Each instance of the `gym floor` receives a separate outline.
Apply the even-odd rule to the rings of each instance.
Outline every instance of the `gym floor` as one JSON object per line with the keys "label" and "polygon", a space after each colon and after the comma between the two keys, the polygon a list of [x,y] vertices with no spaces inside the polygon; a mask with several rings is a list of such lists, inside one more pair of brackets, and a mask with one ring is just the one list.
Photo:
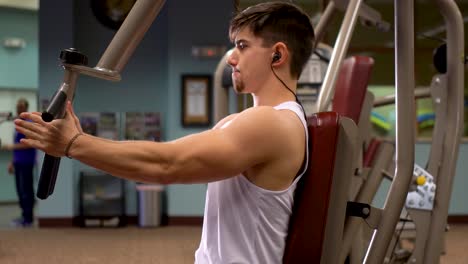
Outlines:
{"label": "gym floor", "polygon": [[[47,263],[54,264],[105,263],[124,264],[135,263],[170,264],[193,263],[194,259],[194,253],[199,243],[201,232],[201,227],[192,227],[174,226],[154,228],[140,228],[136,227],[118,228],[56,228],[40,229],[36,227],[24,229],[15,229],[9,226],[10,220],[18,215],[17,205],[0,205],[0,264],[14,264]],[[450,225],[450,230],[447,234],[447,254],[441,257],[441,264],[468,264],[468,224]]]}

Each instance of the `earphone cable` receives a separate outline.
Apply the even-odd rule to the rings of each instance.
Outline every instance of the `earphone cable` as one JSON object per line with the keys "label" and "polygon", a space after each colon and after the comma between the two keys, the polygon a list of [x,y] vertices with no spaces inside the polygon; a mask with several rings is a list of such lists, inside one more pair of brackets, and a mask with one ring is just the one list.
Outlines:
{"label": "earphone cable", "polygon": [[283,85],[286,89],[294,95],[296,101],[301,107],[302,108],[305,120],[307,123],[307,117],[306,112],[302,104],[299,100],[296,93],[293,92],[284,82],[276,73],[273,68],[273,67],[272,63],[270,66],[272,71],[274,75]]}

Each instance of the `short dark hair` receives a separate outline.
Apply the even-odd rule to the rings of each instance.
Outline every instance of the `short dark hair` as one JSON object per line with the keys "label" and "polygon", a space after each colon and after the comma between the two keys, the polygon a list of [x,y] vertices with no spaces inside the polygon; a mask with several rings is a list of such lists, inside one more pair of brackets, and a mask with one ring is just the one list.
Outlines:
{"label": "short dark hair", "polygon": [[241,29],[248,27],[255,36],[261,38],[264,46],[271,46],[278,42],[284,42],[292,55],[291,60],[290,72],[293,77],[299,78],[303,68],[311,55],[314,44],[314,30],[309,17],[306,13],[297,6],[291,3],[278,1],[274,2],[261,3],[250,7],[239,13],[231,20],[229,31],[229,36],[232,42]]}
{"label": "short dark hair", "polygon": [[27,110],[29,106],[28,100],[27,102],[27,99],[23,98],[19,98],[17,102],[17,104],[22,104],[24,105]]}

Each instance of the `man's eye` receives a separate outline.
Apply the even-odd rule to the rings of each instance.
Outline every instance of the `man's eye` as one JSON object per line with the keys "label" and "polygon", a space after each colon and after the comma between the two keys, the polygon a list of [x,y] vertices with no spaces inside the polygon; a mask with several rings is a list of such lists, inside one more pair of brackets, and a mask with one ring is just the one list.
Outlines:
{"label": "man's eye", "polygon": [[238,44],[238,48],[242,50],[243,49],[247,46],[242,42],[241,42],[239,43]]}

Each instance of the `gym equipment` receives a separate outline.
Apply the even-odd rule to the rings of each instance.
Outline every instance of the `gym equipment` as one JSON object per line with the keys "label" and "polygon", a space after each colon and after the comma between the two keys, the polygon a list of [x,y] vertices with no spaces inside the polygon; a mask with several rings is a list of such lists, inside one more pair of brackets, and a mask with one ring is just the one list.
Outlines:
{"label": "gym equipment", "polygon": [[[386,155],[385,161],[379,153],[382,142],[367,141],[368,137],[359,130],[358,139],[353,136],[339,138],[347,133],[340,133],[329,141],[334,146],[344,144],[350,147],[352,154],[354,145],[361,149],[363,142],[366,146],[364,155],[352,155],[350,161],[354,166],[345,165],[339,170],[328,168],[328,181],[324,197],[329,203],[322,206],[320,210],[326,216],[315,231],[322,234],[314,252],[305,250],[300,253],[308,259],[311,254],[316,254],[313,263],[338,263],[338,259],[348,255],[340,238],[346,239],[351,229],[343,223],[345,215],[348,219],[355,219],[362,223],[361,218],[374,229],[371,241],[364,259],[364,263],[384,263],[389,252],[389,247],[403,207],[407,201],[407,194],[413,182],[413,172],[424,172],[420,170],[414,170],[414,118],[407,114],[414,112],[414,52],[414,2],[405,0],[395,0],[395,41],[397,104],[397,126],[395,166],[395,173],[383,172],[391,151],[383,151]],[[413,263],[437,263],[442,247],[442,237],[445,227],[463,119],[463,23],[459,10],[453,0],[435,0],[445,20],[447,29],[447,74],[434,79],[435,82],[446,83],[448,103],[442,113],[445,117],[443,136],[433,141],[431,159],[441,160],[435,168],[425,168],[424,179],[430,179],[428,175],[432,175],[432,180],[437,182],[433,210],[429,218],[427,212],[415,211],[412,215],[426,215],[421,217],[427,224],[422,228],[431,235],[423,246],[418,246],[409,260]],[[85,66],[85,59],[74,50],[64,51],[62,64],[65,70],[64,80],[44,115],[46,121],[63,116],[64,102],[73,99],[76,81],[79,73],[114,81],[120,80],[120,73],[128,59],[162,6],[165,1],[138,0],[96,67],[90,68]],[[366,25],[373,25],[380,29],[389,29],[376,12],[365,6],[362,0],[335,0],[329,2],[322,20],[316,28],[318,38],[322,36],[332,12],[336,9],[345,9],[345,16],[329,64],[316,105],[316,112],[328,111],[334,91],[355,24],[360,16]],[[392,177],[392,184],[383,209],[375,208],[359,201],[361,195],[368,195],[365,187],[380,180],[371,176],[376,174]],[[52,194],[60,159],[48,156],[45,160],[40,180],[41,200]],[[356,188],[351,189],[346,207],[343,193],[335,195],[345,184],[339,180],[356,175],[364,176],[363,163],[370,166],[377,172],[367,172],[367,180],[357,184]],[[360,129],[366,126],[360,119],[347,119],[336,114],[320,114],[311,118],[312,126],[321,124],[320,118],[332,119],[328,123],[336,129],[345,123],[357,123]],[[221,93],[215,95],[216,120],[228,113],[220,108],[227,105],[227,92],[221,88]],[[301,200],[311,198],[298,193],[297,205],[308,206],[316,200]],[[225,65],[219,64],[216,73],[225,71]],[[328,156],[329,161],[334,161],[340,152]],[[448,179],[440,182],[435,175],[443,175]],[[294,215],[301,210],[296,208],[291,220],[301,218]],[[375,165],[382,158],[382,167]],[[217,73],[214,81],[222,79]],[[427,183],[419,179],[421,187]],[[290,237],[296,231],[292,226]],[[304,182],[304,188],[312,187]],[[286,250],[285,258],[291,255]],[[303,235],[301,239],[311,239]],[[311,240],[295,242],[307,243]],[[303,189],[302,194],[310,191]],[[366,94],[363,101],[366,106]],[[312,193],[321,194],[312,189]],[[298,223],[299,228],[298,232],[303,232]],[[217,93],[220,89],[215,87]],[[440,155],[441,149],[444,155]],[[340,233],[344,226],[344,232]]]}
{"label": "gym equipment", "polygon": [[[347,173],[348,177],[354,176],[351,186],[347,213],[348,217],[343,234],[335,234],[335,238],[343,236],[343,244],[336,240],[334,253],[330,253],[327,248],[326,224],[321,223],[324,236],[314,252],[303,247],[303,251],[294,251],[310,262],[317,263],[343,263],[348,255],[351,263],[396,263],[393,250],[390,246],[394,240],[394,232],[404,205],[408,203],[413,191],[418,188],[417,183],[424,185],[421,177],[415,178],[412,173],[422,172],[414,168],[415,117],[407,114],[415,112],[414,98],[427,96],[427,91],[414,90],[415,82],[413,74],[414,64],[414,1],[395,0],[395,19],[396,97],[384,99],[398,102],[396,144],[371,138],[365,128],[369,125],[370,109],[374,98],[366,93],[359,119],[354,118],[359,130],[359,139],[357,145],[363,152],[359,151],[352,170]],[[439,85],[451,79],[447,87],[447,98],[434,97],[439,102],[451,102],[436,112],[436,121],[434,134],[441,135],[434,138],[432,144],[429,165],[436,167],[424,169],[433,176],[432,181],[438,181],[431,172],[434,169],[446,178],[440,186],[436,182],[436,194],[434,199],[439,206],[430,213],[431,218],[423,218],[423,231],[416,232],[435,235],[423,242],[419,238],[412,258],[405,258],[410,263],[437,263],[442,249],[441,243],[448,211],[448,201],[450,196],[461,133],[463,109],[463,61],[463,21],[454,0],[435,0],[445,20],[447,30],[447,75],[436,79],[435,83]],[[364,17],[366,8],[362,9],[363,1],[329,1],[316,29],[317,40],[322,36],[335,9],[345,9],[345,15],[316,104],[316,112],[327,111],[334,95],[341,69],[354,26],[359,16]],[[375,208],[369,205],[383,178],[391,179],[392,183],[383,208]],[[227,114],[227,92],[215,85],[215,93],[219,92],[224,95],[217,98],[215,104],[219,106],[216,111],[226,109],[223,115],[219,115],[218,120]],[[361,239],[361,225],[365,222],[374,230],[368,247]],[[389,28],[376,25],[384,25],[379,16],[371,12],[374,23],[365,23],[380,28]],[[303,234],[301,243],[312,243],[312,239]],[[225,57],[216,70],[216,76],[222,68]],[[448,128],[442,134],[436,131],[442,126]],[[339,260],[327,254],[336,254],[340,252]],[[305,215],[305,220],[314,223],[314,219]],[[441,150],[449,155],[441,158]],[[313,201],[309,200],[308,205],[314,208]],[[428,174],[424,174],[427,183],[429,178]],[[285,252],[285,258],[289,259],[289,253]],[[312,195],[313,188],[306,191]],[[325,195],[321,200],[326,200],[329,196]],[[337,223],[337,228],[341,228],[341,223]],[[384,104],[380,101],[374,104]],[[396,146],[395,158],[393,153]],[[294,212],[291,220],[295,219]],[[410,211],[418,209],[406,209]]]}
{"label": "gym equipment", "polygon": [[[87,57],[74,49],[66,49],[61,52],[60,57],[64,71],[64,78],[62,83],[57,91],[52,98],[47,109],[42,115],[44,121],[48,122],[58,118],[63,118],[67,101],[73,101],[76,83],[79,74],[83,74],[111,81],[119,81],[121,78],[120,73],[123,69],[136,48],[154,20],[164,4],[166,0],[138,0],[135,4],[103,54],[98,63],[94,68],[87,67]],[[45,154],[37,190],[37,197],[41,199],[45,199],[53,193],[60,162],[60,158]]]}
{"label": "gym equipment", "polygon": [[335,112],[322,112],[313,115],[308,119],[309,145],[310,161],[310,167],[298,185],[295,194],[295,201],[291,218],[283,261],[284,264],[303,263],[338,263],[340,247],[338,241],[342,241],[347,199],[347,190],[351,180],[349,173],[354,165],[352,159],[343,159],[342,156],[356,156],[357,128],[350,118],[342,117]]}
{"label": "gym equipment", "polygon": [[[413,3],[409,1],[395,1],[396,19],[395,31],[396,35],[396,78],[398,111],[397,116],[396,171],[384,208],[376,211],[381,220],[376,227],[364,263],[382,263],[385,258],[386,252],[403,205],[406,201],[406,194],[412,181],[413,170],[414,134],[411,130],[414,123],[406,116],[408,112],[414,112],[412,103],[414,82],[412,71],[414,64],[414,55],[412,51],[414,31],[413,12]],[[459,59],[463,53],[463,23],[458,9],[453,1],[436,1],[446,22],[447,32],[447,46],[452,55],[447,55],[447,64],[452,69],[447,69],[447,79],[450,75],[451,83],[448,87],[447,101],[454,104],[441,111],[447,115],[436,120],[448,120],[442,123],[446,127],[450,127],[449,131],[444,131],[444,135],[433,140],[430,164],[440,164],[439,170],[444,170],[444,174],[438,173],[447,178],[439,183],[443,185],[443,190],[437,187],[438,195],[433,199],[440,201],[438,209],[432,212],[432,218],[426,218],[428,229],[417,233],[433,234],[424,248],[424,243],[420,242],[412,258],[409,259],[410,263],[432,263],[438,260],[441,250],[441,237],[444,230],[448,211],[448,197],[450,196],[458,150],[458,146],[461,134],[460,129],[461,125],[463,84],[463,61]],[[318,109],[322,110],[326,109],[329,96],[332,92],[324,83],[323,90],[329,92],[319,96]],[[441,149],[448,151],[451,158],[443,157],[436,161],[433,153],[442,151]],[[437,78],[437,84],[443,83],[442,78]],[[354,7],[350,2],[347,8]],[[423,247],[424,255],[419,252]],[[403,140],[399,139],[400,135],[404,136]],[[375,211],[372,207],[370,215]],[[332,54],[331,62],[335,61]]]}

